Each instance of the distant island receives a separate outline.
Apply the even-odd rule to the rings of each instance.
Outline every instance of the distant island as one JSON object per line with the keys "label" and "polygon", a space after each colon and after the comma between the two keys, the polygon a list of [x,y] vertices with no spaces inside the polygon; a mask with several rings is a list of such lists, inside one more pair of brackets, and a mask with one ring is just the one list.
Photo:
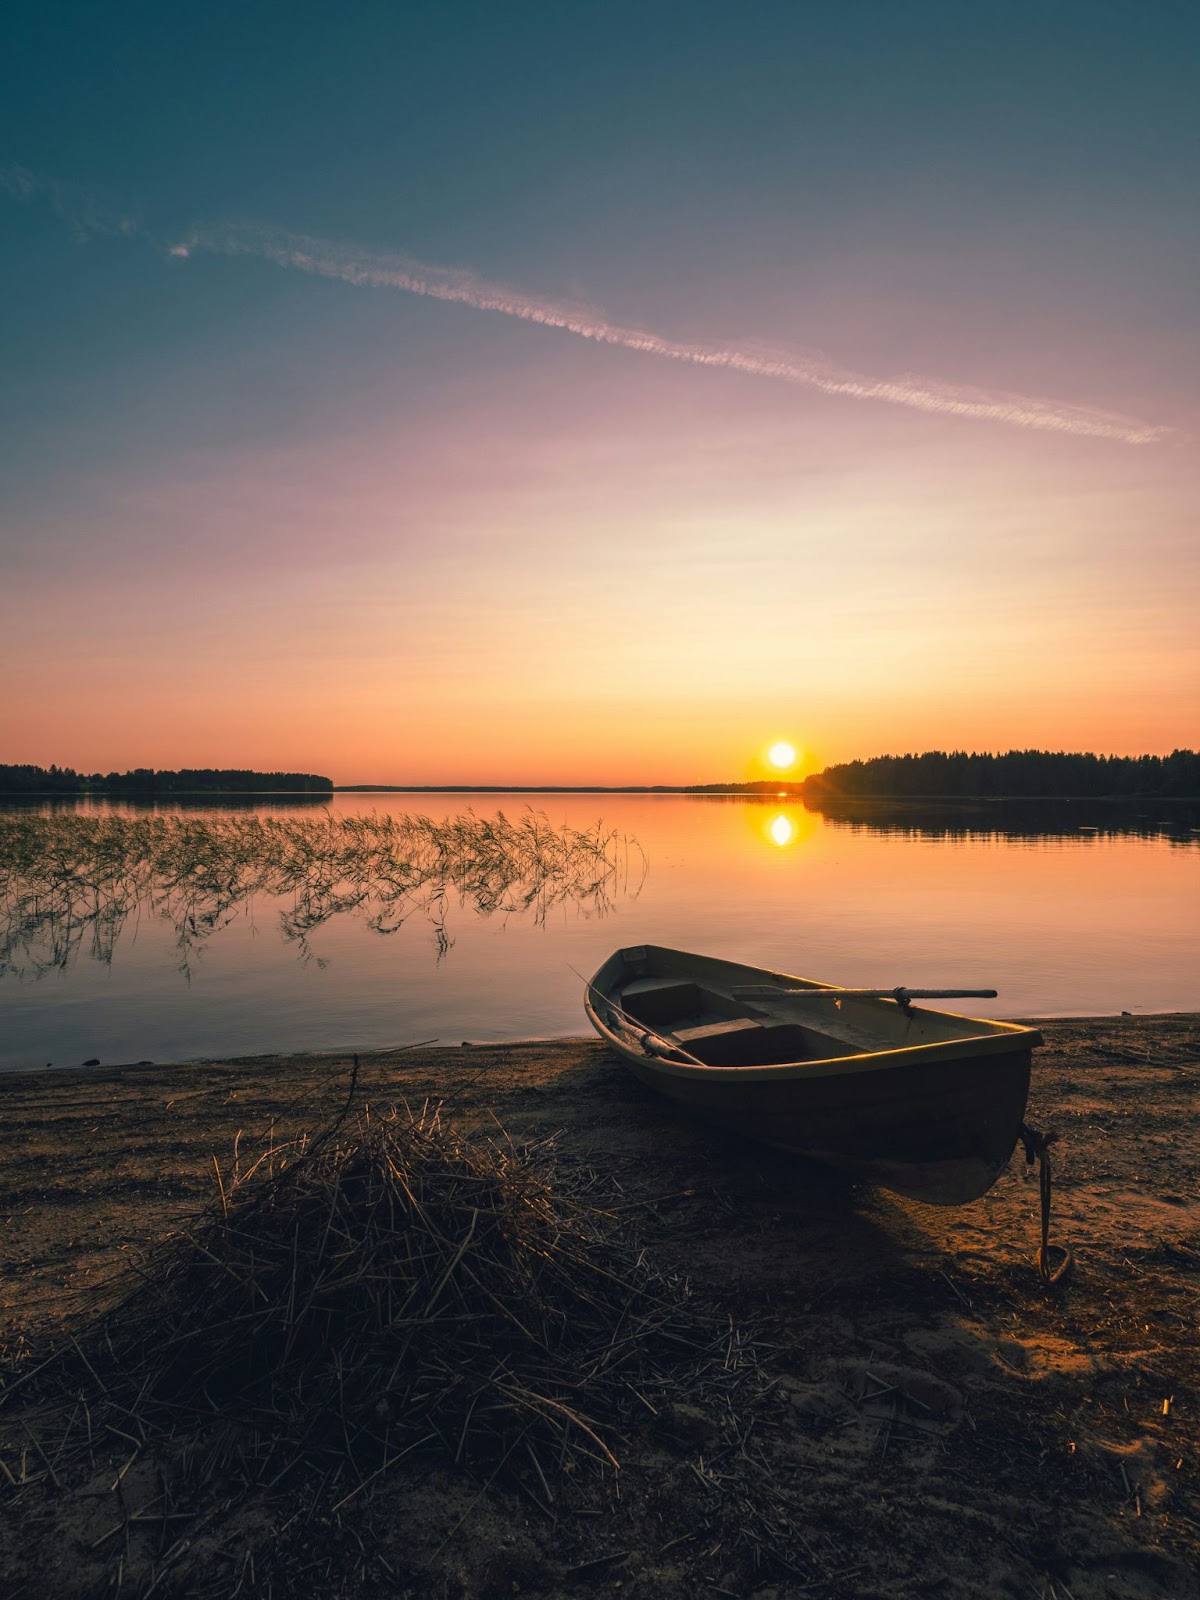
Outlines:
{"label": "distant island", "polygon": [[801,780],[781,776],[756,781],[678,785],[334,784],[328,776],[303,773],[263,772],[241,769],[135,769],[121,773],[81,774],[71,767],[0,764],[0,794],[152,797],[203,794],[276,794],[393,793],[650,794],[795,796],[817,805],[832,800],[1169,799],[1200,799],[1200,752],[1179,748],[1167,756],[1106,756],[1084,753],[1013,750],[1005,753],[931,752],[877,757],[837,764]]}
{"label": "distant island", "polygon": [[806,799],[996,799],[1009,798],[1032,799],[1086,798],[1091,799],[1200,798],[1200,753],[1179,748],[1166,757],[1148,755],[1128,757],[1018,749],[1000,754],[932,751],[920,754],[888,755],[832,766],[804,780],[801,790]]}
{"label": "distant island", "polygon": [[142,768],[121,772],[82,774],[70,767],[0,764],[0,793],[40,795],[113,795],[147,797],[176,794],[214,793],[332,793],[332,780],[326,776],[302,773],[260,772],[241,769],[185,769],[173,770]]}

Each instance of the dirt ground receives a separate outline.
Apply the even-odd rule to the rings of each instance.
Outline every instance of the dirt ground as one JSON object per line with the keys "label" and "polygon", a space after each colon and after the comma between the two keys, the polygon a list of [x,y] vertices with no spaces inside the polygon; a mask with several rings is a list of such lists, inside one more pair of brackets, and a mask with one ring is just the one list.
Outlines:
{"label": "dirt ground", "polygon": [[[593,1484],[554,1485],[551,1511],[437,1460],[398,1467],[342,1512],[304,1483],[153,1515],[162,1467],[136,1436],[96,1440],[86,1473],[44,1457],[19,1403],[0,1411],[0,1592],[15,1598],[121,1595],[586,1596],[862,1600],[968,1596],[1053,1600],[1196,1600],[1200,1595],[1200,1134],[1200,1016],[1048,1021],[1027,1119],[1057,1131],[1054,1238],[1075,1252],[1070,1286],[1047,1292],[1036,1277],[1037,1185],[1018,1153],[991,1193],[969,1206],[943,1211],[853,1187],[687,1120],[638,1084],[597,1042],[557,1042],[363,1057],[358,1094],[378,1111],[433,1100],[462,1128],[534,1142],[552,1137],[560,1163],[593,1166],[657,1263],[687,1276],[698,1299],[742,1333],[749,1377],[718,1401],[663,1406],[614,1443],[622,1470]],[[8,1361],[45,1348],[102,1303],[179,1219],[214,1197],[214,1154],[224,1163],[239,1131],[244,1142],[321,1126],[346,1097],[348,1055],[18,1075],[0,1079],[0,1337]]]}

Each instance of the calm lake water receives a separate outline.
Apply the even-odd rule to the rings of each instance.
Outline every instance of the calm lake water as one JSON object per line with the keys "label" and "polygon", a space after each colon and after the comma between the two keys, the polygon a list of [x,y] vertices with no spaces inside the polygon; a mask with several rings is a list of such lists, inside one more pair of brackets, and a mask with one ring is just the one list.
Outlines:
{"label": "calm lake water", "polygon": [[[556,903],[483,913],[456,893],[412,911],[396,932],[371,927],[368,906],[329,913],[338,886],[323,884],[318,918],[296,937],[296,896],[260,892],[222,908],[212,924],[183,929],[145,894],[85,925],[42,924],[14,926],[14,882],[0,882],[0,1069],[124,1062],[393,1045],[434,1038],[446,1043],[585,1033],[581,981],[618,945],[651,942],[673,945],[847,985],[995,987],[1001,996],[982,1008],[999,1017],[1078,1015],[1121,1011],[1200,1010],[1200,833],[1196,813],[1116,812],[1082,802],[1033,807],[860,810],[839,816],[817,814],[796,801],[624,795],[422,795],[338,795],[328,807],[255,806],[262,817],[424,813],[438,821],[472,809],[479,818],[540,812],[550,825],[614,832],[637,843],[615,850],[613,871],[594,893],[574,882]],[[191,817],[247,817],[245,806],[188,810]],[[128,806],[92,806],[77,813],[146,814]],[[15,813],[62,817],[64,807]]]}

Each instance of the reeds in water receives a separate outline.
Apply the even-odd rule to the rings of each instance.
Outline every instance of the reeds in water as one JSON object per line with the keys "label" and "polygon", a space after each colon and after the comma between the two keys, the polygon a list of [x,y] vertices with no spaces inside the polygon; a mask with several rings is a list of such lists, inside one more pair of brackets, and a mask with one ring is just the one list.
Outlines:
{"label": "reeds in water", "polygon": [[21,814],[0,815],[0,972],[27,974],[68,967],[84,948],[94,960],[110,962],[124,927],[143,909],[170,922],[183,969],[210,936],[258,895],[280,900],[280,932],[306,955],[312,931],[339,913],[357,913],[379,934],[393,933],[415,912],[429,920],[440,953],[450,948],[447,913],[454,902],[480,916],[523,913],[543,922],[552,907],[569,902],[588,914],[603,914],[628,876],[631,842],[599,825],[586,831],[553,824],[532,810],[517,820],[466,813],[440,821],[421,815],[286,816]]}

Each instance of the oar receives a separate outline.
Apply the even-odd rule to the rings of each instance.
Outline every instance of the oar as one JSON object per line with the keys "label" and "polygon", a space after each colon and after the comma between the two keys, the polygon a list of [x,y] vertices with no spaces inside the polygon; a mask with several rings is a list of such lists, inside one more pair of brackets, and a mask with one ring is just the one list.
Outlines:
{"label": "oar", "polygon": [[915,999],[974,998],[996,998],[999,992],[994,989],[969,990],[965,989],[930,989],[899,986],[892,988],[805,988],[768,985],[733,986],[731,993],[735,998],[748,1000],[781,998],[833,999],[854,998],[889,999],[905,1006]]}

